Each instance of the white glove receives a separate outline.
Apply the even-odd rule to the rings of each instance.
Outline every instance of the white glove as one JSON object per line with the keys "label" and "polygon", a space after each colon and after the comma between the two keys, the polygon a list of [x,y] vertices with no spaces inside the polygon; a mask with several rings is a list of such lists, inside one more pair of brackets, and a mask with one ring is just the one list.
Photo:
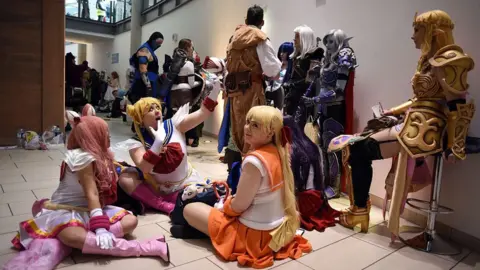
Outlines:
{"label": "white glove", "polygon": [[221,83],[218,79],[214,81],[213,82],[213,88],[207,97],[214,101],[217,101],[218,96],[221,90]]}
{"label": "white glove", "polygon": [[225,199],[225,196],[221,196],[218,202],[214,204],[214,208],[215,208],[223,212]]}
{"label": "white glove", "polygon": [[158,155],[161,151],[163,147],[163,145],[166,135],[165,130],[163,127],[163,122],[162,120],[158,120],[157,123],[157,130],[155,130],[151,127],[150,126],[150,131],[154,138],[155,139],[153,144],[150,149],[153,152]]}
{"label": "white glove", "polygon": [[98,228],[100,229],[96,229],[95,234],[96,232],[96,242],[97,246],[104,250],[113,248],[114,241],[115,237],[112,233],[103,228]]}
{"label": "white glove", "polygon": [[[95,230],[96,236],[96,245],[102,249],[109,249],[113,248],[113,241],[115,237],[112,233],[108,231],[104,228],[99,228]],[[103,211],[99,208],[96,208],[90,211],[90,217],[94,217],[103,215]]]}

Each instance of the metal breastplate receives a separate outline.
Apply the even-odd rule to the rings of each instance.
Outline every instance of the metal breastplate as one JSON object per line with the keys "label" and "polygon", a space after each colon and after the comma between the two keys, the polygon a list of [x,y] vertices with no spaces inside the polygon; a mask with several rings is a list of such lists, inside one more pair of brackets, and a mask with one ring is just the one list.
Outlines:
{"label": "metal breastplate", "polygon": [[440,84],[435,76],[432,71],[431,65],[426,62],[422,68],[421,72],[417,72],[413,77],[411,81],[412,88],[415,96],[419,99],[444,99],[443,91]]}
{"label": "metal breastplate", "polygon": [[412,78],[412,86],[414,94],[417,99],[412,105],[406,114],[404,125],[401,131],[397,136],[400,143],[412,158],[423,157],[444,151],[443,143],[443,139],[447,126],[447,115],[448,109],[444,104],[445,98],[441,87],[437,79],[431,70],[431,67],[427,62],[419,73],[418,71]]}

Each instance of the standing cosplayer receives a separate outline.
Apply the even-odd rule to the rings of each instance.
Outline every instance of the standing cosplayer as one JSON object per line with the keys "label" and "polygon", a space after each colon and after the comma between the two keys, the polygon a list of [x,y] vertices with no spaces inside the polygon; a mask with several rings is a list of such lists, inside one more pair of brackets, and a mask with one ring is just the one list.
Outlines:
{"label": "standing cosplayer", "polygon": [[441,10],[433,10],[414,17],[414,33],[412,37],[417,49],[421,50],[422,54],[417,66],[417,70],[411,81],[414,97],[407,102],[384,112],[384,117],[403,117],[403,122],[363,136],[342,135],[333,139],[328,147],[330,151],[342,151],[343,160],[347,175],[351,182],[350,199],[351,207],[343,212],[340,218],[340,224],[351,229],[360,223],[363,232],[367,232],[369,221],[369,191],[372,179],[372,160],[397,157],[396,171],[389,216],[388,228],[395,237],[399,234],[399,218],[408,192],[412,191],[412,179],[417,172],[416,167],[426,158],[433,155],[453,156],[461,160],[465,159],[465,143],[470,123],[475,111],[475,106],[466,100],[468,86],[467,76],[474,66],[472,58],[465,54],[462,48],[454,44],[453,31],[454,25],[449,15]]}
{"label": "standing cosplayer", "polygon": [[[231,139],[233,143],[229,143],[228,150],[225,159],[232,160],[229,165],[236,161],[241,161],[241,154],[245,154],[250,148],[249,144],[244,142],[244,133],[243,128],[245,124],[247,111],[252,107],[265,104],[264,84],[263,75],[269,77],[276,78],[280,71],[281,65],[272,46],[265,33],[260,30],[264,23],[263,16],[265,11],[260,7],[256,5],[248,9],[245,25],[238,26],[228,47],[226,64],[228,73],[225,79],[225,85],[230,106],[230,115]],[[236,157],[234,158],[226,157],[229,155]]]}
{"label": "standing cosplayer", "polygon": [[[32,208],[33,218],[20,223],[20,231],[17,237],[12,241],[18,249],[28,249],[19,255],[20,260],[13,260],[6,269],[27,269],[24,264],[40,263],[41,265],[28,265],[34,269],[53,269],[56,264],[69,254],[72,248],[81,249],[83,254],[97,254],[124,257],[147,256],[154,256],[161,257],[164,261],[169,261],[168,247],[163,236],[157,239],[146,241],[130,241],[120,238],[134,230],[137,224],[137,219],[126,210],[110,205],[117,200],[117,175],[114,164],[113,153],[109,150],[110,144],[108,126],[106,122],[95,116],[74,117],[74,126],[68,138],[66,157],[62,164],[59,185],[50,200],[46,199],[35,202]],[[27,263],[26,257],[30,257],[28,253],[36,253]]]}
{"label": "standing cosplayer", "polygon": [[[321,62],[324,56],[324,50],[317,46],[316,38],[313,31],[310,27],[305,25],[297,27],[294,31],[295,35],[294,42],[295,49],[292,55],[290,56],[293,61],[293,65],[290,71],[289,80],[284,87],[287,92],[285,99],[285,115],[295,115],[300,104],[302,96],[310,89],[314,86],[315,76],[311,73],[318,73],[320,68]],[[304,122],[306,118],[304,114]]]}
{"label": "standing cosplayer", "polygon": [[290,76],[289,69],[291,69],[292,63],[290,56],[294,52],[294,47],[292,42],[286,42],[280,45],[277,55],[279,59],[282,63],[281,69],[278,80],[273,80],[269,82],[269,86],[266,88],[265,93],[267,100],[273,101],[274,106],[280,110],[282,110],[284,105],[284,100],[285,92],[283,87],[283,83],[288,81]]}
{"label": "standing cosplayer", "polygon": [[133,105],[127,106],[127,112],[133,119],[137,136],[123,143],[127,148],[136,168],[128,168],[123,171],[119,180],[120,187],[129,195],[149,207],[169,214],[173,211],[178,192],[189,184],[204,181],[197,172],[187,160],[187,148],[185,138],[185,133],[207,119],[215,109],[220,88],[220,83],[215,81],[212,91],[203,101],[201,109],[189,115],[189,103],[179,109],[172,118],[164,121],[162,113],[160,101],[154,98],[143,98]]}
{"label": "standing cosplayer", "polygon": [[163,43],[163,35],[159,32],[154,32],[150,37],[148,41],[144,43],[130,59],[130,65],[135,68],[135,77],[128,96],[129,100],[133,104],[143,97],[151,96],[156,97],[160,95],[158,88],[159,65],[157,56],[156,56],[155,52]]}
{"label": "standing cosplayer", "polygon": [[353,113],[353,93],[354,71],[357,65],[356,58],[353,50],[349,45],[350,38],[340,29],[333,29],[323,38],[323,42],[327,50],[320,76],[320,90],[317,96],[311,98],[306,95],[303,99],[307,106],[311,106],[318,103],[319,123],[321,137],[320,144],[324,154],[323,172],[326,179],[326,193],[329,199],[339,194],[340,178],[340,164],[337,156],[333,153],[327,154],[327,149],[332,138],[345,133],[349,134],[354,131],[352,127]]}

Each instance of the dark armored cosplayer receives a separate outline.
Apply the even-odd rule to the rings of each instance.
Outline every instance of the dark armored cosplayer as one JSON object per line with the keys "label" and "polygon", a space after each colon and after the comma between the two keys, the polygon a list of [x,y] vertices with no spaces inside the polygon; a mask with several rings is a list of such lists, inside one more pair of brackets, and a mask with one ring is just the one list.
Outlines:
{"label": "dark armored cosplayer", "polygon": [[327,50],[326,56],[322,67],[315,97],[308,97],[312,94],[307,92],[303,98],[307,107],[316,105],[318,110],[318,115],[317,122],[320,129],[320,138],[319,142],[323,153],[323,174],[325,178],[326,190],[327,198],[332,198],[338,196],[340,187],[340,157],[333,153],[327,154],[327,149],[332,138],[345,133],[350,134],[353,130],[353,100],[354,72],[357,65],[356,57],[353,50],[349,45],[350,38],[340,29],[333,29],[324,37],[323,42]]}

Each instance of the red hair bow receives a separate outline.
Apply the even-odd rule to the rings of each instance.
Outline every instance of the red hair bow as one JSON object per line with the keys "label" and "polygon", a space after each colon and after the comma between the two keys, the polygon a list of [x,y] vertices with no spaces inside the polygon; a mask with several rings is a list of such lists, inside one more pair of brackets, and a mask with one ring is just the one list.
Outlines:
{"label": "red hair bow", "polygon": [[292,133],[291,129],[287,126],[283,126],[281,130],[281,143],[284,148],[287,143],[291,144],[292,140]]}

